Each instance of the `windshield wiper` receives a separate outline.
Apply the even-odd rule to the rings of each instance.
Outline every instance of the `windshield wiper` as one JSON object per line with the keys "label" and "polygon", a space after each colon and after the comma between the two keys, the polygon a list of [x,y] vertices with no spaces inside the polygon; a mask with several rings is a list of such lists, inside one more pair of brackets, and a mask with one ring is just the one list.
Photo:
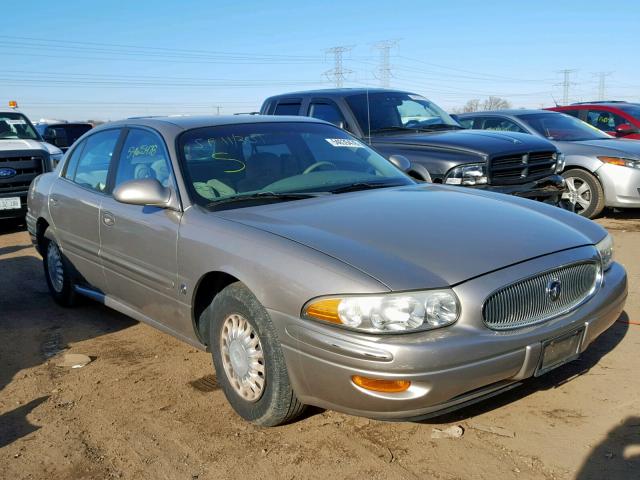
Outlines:
{"label": "windshield wiper", "polygon": [[412,128],[401,126],[387,126],[389,127],[384,127],[371,130],[371,133],[380,133],[384,132],[401,131],[415,131],[416,129],[417,128]]}
{"label": "windshield wiper", "polygon": [[437,123],[439,124],[434,124],[426,126],[421,127],[417,127],[415,128],[416,130],[425,131],[429,131],[444,130],[451,129],[460,130],[464,129],[464,127],[457,125],[441,123]]}
{"label": "windshield wiper", "polygon": [[336,194],[357,191],[400,186],[406,185],[402,183],[372,182],[358,182],[351,184],[347,185],[330,190],[331,193]]}
{"label": "windshield wiper", "polygon": [[297,200],[316,197],[325,195],[321,193],[287,192],[281,193],[264,191],[265,192],[258,192],[227,197],[218,199],[207,204],[207,208],[214,208],[223,205],[248,201],[261,200],[268,200],[282,201]]}

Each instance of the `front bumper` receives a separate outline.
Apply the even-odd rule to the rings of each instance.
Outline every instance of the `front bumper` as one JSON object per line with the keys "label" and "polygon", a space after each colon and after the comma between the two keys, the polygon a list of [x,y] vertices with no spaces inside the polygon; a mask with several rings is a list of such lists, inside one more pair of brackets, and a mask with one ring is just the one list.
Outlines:
{"label": "front bumper", "polygon": [[499,193],[508,194],[552,204],[557,205],[560,201],[563,194],[566,188],[565,182],[562,176],[555,174],[540,179],[522,184],[508,185],[491,185],[472,187]]}
{"label": "front bumper", "polygon": [[609,164],[603,164],[596,172],[602,183],[605,194],[605,203],[607,207],[634,208],[640,208],[640,169]]}
{"label": "front bumper", "polygon": [[[365,335],[270,311],[274,323],[278,329],[293,387],[301,402],[352,414],[381,419],[404,419],[431,415],[460,407],[512,387],[536,372],[544,341],[584,327],[580,352],[616,321],[623,309],[627,293],[626,272],[616,263],[607,271],[602,285],[591,299],[574,311],[540,325],[509,331],[494,331],[485,327],[479,315],[480,308],[465,308],[466,303],[481,305],[484,298],[495,288],[540,271],[582,259],[594,251],[593,247],[582,247],[525,262],[469,281],[454,288],[462,304],[462,316],[455,325],[433,331],[399,335]],[[407,391],[395,394],[368,391],[353,384],[351,378],[354,374],[373,378],[411,380],[411,386]]]}

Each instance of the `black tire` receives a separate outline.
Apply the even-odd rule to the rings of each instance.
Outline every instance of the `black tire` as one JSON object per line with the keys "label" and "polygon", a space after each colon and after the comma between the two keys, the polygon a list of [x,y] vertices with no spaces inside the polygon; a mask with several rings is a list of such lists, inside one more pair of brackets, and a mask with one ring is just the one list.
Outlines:
{"label": "black tire", "polygon": [[[290,422],[300,415],[305,407],[297,398],[291,386],[282,350],[273,325],[267,311],[247,287],[239,281],[224,288],[214,299],[207,311],[209,326],[210,346],[218,382],[222,387],[226,397],[233,408],[242,418],[261,426],[275,426]],[[238,315],[246,321],[257,335],[263,357],[264,375],[264,385],[258,398],[250,401],[243,397],[231,383],[237,381],[231,378],[225,367],[221,343],[225,322]],[[230,356],[226,356],[226,364],[229,369]]]}
{"label": "black tire", "polygon": [[[75,305],[77,296],[74,287],[74,283],[72,273],[72,269],[68,261],[61,252],[55,240],[45,237],[43,241],[43,264],[46,282],[50,292],[55,302],[64,307],[70,307]],[[52,279],[52,275],[50,271],[50,267],[49,256],[55,247],[60,257],[61,273],[61,283],[59,284]]]}
{"label": "black tire", "polygon": [[[588,204],[584,203],[585,198],[581,197],[582,203],[572,200],[571,201],[574,206],[575,213],[590,219],[594,218],[600,215],[605,206],[605,197],[603,188],[599,180],[592,174],[584,170],[578,169],[572,169],[561,173],[567,182],[567,188],[571,189],[571,183],[575,186],[575,190],[585,185],[589,188]],[[564,200],[569,194],[563,195]]]}

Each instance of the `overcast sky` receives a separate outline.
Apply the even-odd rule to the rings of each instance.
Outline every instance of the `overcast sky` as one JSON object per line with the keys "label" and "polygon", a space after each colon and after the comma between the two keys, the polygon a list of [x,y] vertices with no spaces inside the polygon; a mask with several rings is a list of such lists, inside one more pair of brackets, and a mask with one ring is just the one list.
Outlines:
{"label": "overcast sky", "polygon": [[380,85],[378,41],[398,40],[391,52],[391,86],[418,92],[450,110],[469,99],[497,95],[507,98],[515,107],[544,107],[563,97],[561,69],[576,69],[571,76],[570,101],[594,100],[598,94],[598,72],[606,72],[606,98],[640,101],[640,69],[637,58],[640,47],[640,3],[581,0],[520,2],[510,1],[318,1],[115,1],[104,2],[32,0],[5,4],[0,29],[0,101],[18,100],[21,110],[37,121],[41,117],[74,120],[119,118],[136,115],[188,113],[230,113],[255,111],[267,95],[296,90],[333,87],[333,78],[324,74],[334,67],[333,56],[325,50],[335,46],[353,47],[344,54],[345,86]]}

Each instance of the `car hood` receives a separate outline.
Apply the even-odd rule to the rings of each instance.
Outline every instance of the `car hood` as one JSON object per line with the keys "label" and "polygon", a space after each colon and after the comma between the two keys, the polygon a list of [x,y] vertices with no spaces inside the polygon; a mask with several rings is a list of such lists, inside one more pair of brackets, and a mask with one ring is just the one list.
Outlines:
{"label": "car hood", "polygon": [[407,133],[376,136],[372,138],[373,145],[406,145],[427,146],[437,148],[444,148],[471,152],[481,155],[499,155],[525,151],[555,150],[555,147],[546,140],[526,134],[510,132],[497,132],[482,130],[462,130],[458,131],[449,131],[433,133]]}
{"label": "car hood", "polygon": [[[600,241],[607,233],[602,227],[577,215],[545,204],[503,195],[469,189],[431,184],[364,191],[218,212],[214,214],[294,241],[329,255],[370,275],[392,290],[403,290],[446,287],[495,270],[539,256]],[[256,255],[264,254],[256,247]]]}
{"label": "car hood", "polygon": [[637,140],[625,139],[615,139],[576,141],[571,142],[567,141],[560,141],[554,142],[561,151],[567,155],[577,154],[586,155],[609,155],[630,157],[636,159],[640,159],[640,144]]}
{"label": "car hood", "polygon": [[51,154],[58,154],[63,152],[59,148],[44,142],[41,142],[36,140],[14,139],[0,139],[0,151],[9,151],[32,150],[43,150]]}

